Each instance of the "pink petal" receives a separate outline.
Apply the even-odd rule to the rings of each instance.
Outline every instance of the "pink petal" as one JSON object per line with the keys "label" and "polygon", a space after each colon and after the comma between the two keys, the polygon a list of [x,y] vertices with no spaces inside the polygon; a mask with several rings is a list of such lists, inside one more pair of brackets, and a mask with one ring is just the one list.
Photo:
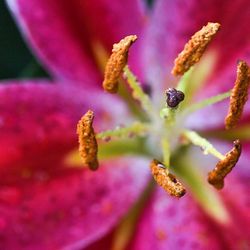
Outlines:
{"label": "pink petal", "polygon": [[48,250],[61,249],[81,249],[101,237],[110,230],[129,209],[133,204],[145,187],[149,178],[148,161],[141,159],[128,158],[125,160],[116,160],[108,162],[101,166],[99,171],[93,172],[88,170],[58,167],[56,171],[49,176],[46,172],[30,176],[29,178],[22,178],[17,182],[10,182],[5,185],[1,184],[0,199],[0,244],[2,249]]}
{"label": "pink petal", "polygon": [[110,232],[106,235],[100,239],[96,241],[89,245],[87,246],[89,247],[82,249],[85,250],[110,250],[112,247],[112,245],[114,233],[112,230],[111,232]]}
{"label": "pink petal", "polygon": [[151,24],[146,34],[144,47],[142,50],[142,59],[144,63],[144,70],[148,80],[153,80],[157,83],[162,82],[166,85],[172,84],[173,78],[166,78],[166,75],[170,75],[170,71],[173,66],[173,61],[191,36],[195,32],[208,22],[217,22],[221,23],[221,30],[210,48],[218,53],[218,62],[216,66],[216,72],[214,72],[213,79],[217,78],[218,90],[222,90],[224,84],[224,89],[230,87],[234,78],[237,59],[250,59],[250,39],[247,35],[250,31],[250,6],[248,0],[230,1],[225,0],[219,1],[214,0],[188,1],[172,1],[158,0],[154,9]]}
{"label": "pink petal", "polygon": [[135,34],[139,35],[141,33],[142,29],[145,24],[145,15],[141,0],[128,0],[125,2],[120,0],[116,1],[104,0],[82,1],[76,0],[79,7],[75,10],[81,13],[82,19],[88,30],[89,34],[91,38],[102,43],[107,48],[111,50],[113,44],[118,41],[122,38],[127,35]]}
{"label": "pink petal", "polygon": [[[243,142],[242,153],[238,163],[230,174],[226,177],[224,189],[218,192],[221,196],[221,198],[224,203],[229,215],[230,221],[225,224],[220,224],[211,220],[213,227],[212,231],[220,232],[217,237],[220,241],[225,243],[228,246],[220,249],[240,249],[245,247],[247,250],[250,246],[250,210],[249,187],[250,183],[249,164],[249,141],[247,144]],[[200,168],[205,174],[204,178],[206,178],[206,174],[213,169],[218,161],[215,157],[201,155],[200,149],[194,147],[189,153],[192,160],[192,165]],[[223,154],[230,150],[232,143],[215,140],[210,140],[215,147]]]}
{"label": "pink petal", "polygon": [[93,50],[94,42],[99,41],[103,46],[107,46],[110,50],[112,44],[118,41],[126,35],[140,32],[144,23],[144,17],[141,4],[139,0],[135,1],[131,0],[125,2],[121,1],[111,1],[107,0],[97,1],[81,1],[77,0],[69,1],[58,1],[40,0],[36,1],[18,0],[7,0],[24,34],[43,63],[52,74],[58,78],[75,80],[85,84],[100,84],[100,79],[97,74],[94,62]]}
{"label": "pink petal", "polygon": [[208,249],[219,250],[228,248],[223,248],[223,244],[217,236],[218,232],[213,228],[211,223],[191,198],[191,197],[187,195],[180,199],[170,198],[164,191],[159,188],[158,187],[156,192],[152,198],[146,209],[141,216],[133,242],[131,249],[140,250],[149,250],[153,249],[158,250],[168,249],[189,250],[198,249],[203,250]]}
{"label": "pink petal", "polygon": [[[120,121],[120,115],[127,117],[126,109],[117,99],[109,95],[104,95],[102,91],[97,91],[93,89],[84,90],[80,88],[73,88],[41,81],[37,82],[27,81],[25,85],[17,82],[11,82],[0,86],[0,126],[1,130],[0,139],[0,172],[8,172],[12,169],[16,176],[27,168],[37,166],[46,166],[47,162],[56,161],[63,157],[65,153],[77,147],[76,124],[80,117],[89,109],[93,109],[96,117],[94,124],[96,131],[115,127]],[[15,168],[19,169],[18,172]]]}
{"label": "pink petal", "polygon": [[143,79],[140,64],[140,58],[138,56],[143,39],[142,34],[145,28],[148,24],[146,14],[145,1],[137,0],[128,0],[125,2],[121,0],[114,1],[108,0],[97,0],[87,1],[75,0],[79,6],[78,11],[85,13],[81,15],[83,23],[87,26],[88,36],[91,38],[90,43],[97,42],[101,43],[107,50],[108,54],[111,54],[112,45],[120,40],[127,35],[136,34],[139,38],[130,49],[129,58],[128,63],[134,73],[141,79]]}
{"label": "pink petal", "polygon": [[82,84],[98,84],[101,78],[99,76],[87,43],[87,34],[84,32],[85,28],[77,19],[74,6],[67,1],[52,1],[46,0],[38,1],[16,0],[7,0],[8,3],[16,19],[16,20],[27,40],[48,71],[56,78],[76,81]]}
{"label": "pink petal", "polygon": [[[236,173],[229,175],[227,180],[230,185],[228,185],[223,189],[222,196],[229,212],[231,215],[232,221],[231,225],[227,228],[222,226],[221,231],[223,232],[223,236],[228,243],[231,247],[231,249],[239,249],[243,248],[248,249],[250,248],[250,198],[249,196],[250,180],[249,176],[239,175],[235,177]],[[240,168],[242,166],[236,166]]]}
{"label": "pink petal", "polygon": [[239,172],[238,175],[244,178],[249,178],[250,180],[250,173],[249,168],[250,156],[249,151],[250,153],[250,146],[249,137],[247,141],[243,141],[242,151],[241,156],[239,160],[237,171]]}

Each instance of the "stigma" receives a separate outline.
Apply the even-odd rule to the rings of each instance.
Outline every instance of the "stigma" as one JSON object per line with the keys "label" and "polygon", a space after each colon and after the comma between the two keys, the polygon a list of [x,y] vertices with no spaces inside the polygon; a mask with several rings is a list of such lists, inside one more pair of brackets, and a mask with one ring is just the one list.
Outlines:
{"label": "stigma", "polygon": [[166,91],[167,101],[166,99],[167,104],[170,108],[174,108],[178,106],[180,102],[182,102],[183,101],[185,96],[183,92],[175,89],[176,88],[168,88]]}

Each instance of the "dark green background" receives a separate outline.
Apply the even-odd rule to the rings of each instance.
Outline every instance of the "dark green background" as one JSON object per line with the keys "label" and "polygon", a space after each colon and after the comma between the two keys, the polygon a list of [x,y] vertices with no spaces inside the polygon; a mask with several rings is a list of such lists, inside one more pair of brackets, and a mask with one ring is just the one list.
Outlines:
{"label": "dark green background", "polygon": [[0,79],[18,78],[33,77],[38,77],[46,75],[46,74],[31,54],[23,41],[21,36],[8,10],[4,1],[0,0]]}

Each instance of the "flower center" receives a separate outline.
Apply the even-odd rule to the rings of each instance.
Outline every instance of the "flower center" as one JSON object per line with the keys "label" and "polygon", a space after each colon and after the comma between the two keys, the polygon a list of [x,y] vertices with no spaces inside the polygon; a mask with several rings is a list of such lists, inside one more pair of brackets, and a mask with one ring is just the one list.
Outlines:
{"label": "flower center", "polygon": [[[80,154],[85,165],[89,166],[93,170],[97,169],[98,165],[97,156],[97,144],[99,148],[99,157],[104,151],[106,156],[130,153],[143,154],[152,159],[150,166],[152,174],[157,183],[165,189],[171,196],[181,197],[186,193],[184,185],[170,172],[176,172],[178,176],[188,184],[197,183],[194,179],[197,173],[192,173],[192,169],[184,170],[185,174],[173,165],[181,161],[173,161],[176,157],[176,152],[183,150],[187,145],[192,144],[201,148],[204,154],[210,154],[219,159],[216,166],[212,171],[208,173],[208,182],[217,189],[223,188],[226,175],[231,171],[239,159],[241,151],[241,145],[239,140],[235,141],[233,149],[224,155],[217,150],[210,142],[194,131],[189,130],[184,127],[186,118],[194,112],[201,109],[230,97],[230,105],[229,112],[226,118],[226,129],[234,128],[239,120],[242,113],[243,107],[247,99],[247,94],[250,81],[249,73],[249,69],[246,63],[241,61],[238,66],[237,73],[237,77],[234,88],[225,93],[220,94],[196,103],[191,102],[193,94],[191,90],[190,84],[193,74],[193,65],[199,61],[207,46],[219,29],[220,25],[216,23],[209,23],[199,31],[193,35],[175,61],[175,65],[172,71],[173,74],[182,76],[176,88],[168,88],[166,91],[166,103],[164,107],[156,107],[151,100],[149,95],[145,92],[133,73],[129,68],[127,64],[129,48],[137,39],[136,35],[126,37],[113,46],[112,54],[108,61],[106,66],[103,87],[106,91],[113,94],[118,92],[120,77],[123,76],[123,81],[126,81],[130,90],[129,95],[135,100],[134,107],[139,103],[143,111],[140,116],[136,116],[136,121],[127,126],[97,133],[92,126],[94,115],[92,111],[88,111],[78,123],[78,129],[80,149]],[[195,189],[191,187],[192,191],[199,193],[199,190]],[[212,196],[210,196],[211,200],[217,200]],[[201,196],[205,194],[197,194]]]}

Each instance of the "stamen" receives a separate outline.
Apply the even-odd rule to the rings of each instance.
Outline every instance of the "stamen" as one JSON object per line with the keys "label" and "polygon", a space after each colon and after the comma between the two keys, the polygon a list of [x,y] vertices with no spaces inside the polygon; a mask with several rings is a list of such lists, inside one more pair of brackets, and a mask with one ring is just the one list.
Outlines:
{"label": "stamen", "polygon": [[169,167],[170,165],[170,147],[168,139],[164,138],[161,140],[162,148],[163,161],[166,167]]}
{"label": "stamen", "polygon": [[81,157],[83,161],[83,164],[87,166],[92,170],[96,170],[97,169],[99,164],[98,163],[97,157],[98,147],[96,139],[94,130],[92,126],[94,117],[94,112],[90,110],[86,113],[85,113],[78,123],[77,126],[77,131],[79,142],[79,152]]}
{"label": "stamen", "polygon": [[208,182],[212,185],[217,189],[222,189],[224,185],[224,180],[226,176],[230,173],[238,161],[239,158],[241,154],[241,144],[239,140],[235,140],[237,141],[234,141],[234,148],[225,155],[224,159],[218,162],[214,170],[210,171],[208,175]]}
{"label": "stamen", "polygon": [[225,159],[224,158],[224,156],[217,150],[214,147],[211,143],[204,138],[203,139],[200,135],[193,131],[190,131],[186,130],[183,134],[184,137],[188,139],[191,143],[200,147],[201,147],[205,155],[209,153],[214,156],[221,160]]}
{"label": "stamen", "polygon": [[179,104],[181,102],[184,100],[184,96],[185,97],[183,92],[175,89],[176,88],[168,88],[166,91],[167,101],[166,99],[167,105],[171,108],[176,108]]}
{"label": "stamen", "polygon": [[182,184],[178,181],[174,175],[168,172],[167,168],[160,162],[159,161],[154,159],[151,163],[150,166],[152,174],[156,182],[168,193],[172,196],[174,196],[179,198],[185,195],[186,191]]}
{"label": "stamen", "polygon": [[109,140],[117,138],[127,138],[137,136],[144,136],[150,129],[150,128],[149,124],[137,122],[135,122],[129,126],[125,127],[118,127],[113,130],[109,130],[98,133],[96,136],[97,139],[101,139],[107,141],[107,137]]}
{"label": "stamen", "polygon": [[213,71],[215,65],[217,60],[217,54],[212,51],[210,51],[210,52],[204,55],[199,62],[195,67],[192,67],[186,72],[184,74],[180,79],[176,88],[181,91],[185,94],[185,99],[181,106],[182,110],[188,107],[192,104],[193,100],[193,98],[200,90],[201,92],[204,85]]}
{"label": "stamen", "polygon": [[118,80],[121,74],[123,69],[127,63],[129,49],[132,44],[137,40],[137,36],[135,35],[130,35],[121,40],[119,43],[113,45],[112,53],[107,63],[105,70],[103,85],[104,90],[105,90],[110,93],[117,93],[118,89]]}
{"label": "stamen", "polygon": [[199,61],[204,53],[208,45],[211,41],[220,28],[220,24],[218,23],[210,23],[210,22],[205,26],[203,26],[203,28],[194,34],[188,42],[184,47],[183,51],[181,52],[175,60],[175,64],[173,69],[172,70],[172,74],[176,76],[178,75],[182,75],[190,69],[195,63],[199,62]]}
{"label": "stamen", "polygon": [[194,70],[195,69],[191,68],[186,72],[184,73],[183,78],[182,76],[179,82],[178,81],[177,89],[178,89],[184,93],[186,96],[187,92],[189,95],[188,91],[193,84],[191,86],[192,79],[192,75]]}
{"label": "stamen", "polygon": [[226,129],[230,129],[236,127],[237,124],[240,119],[243,112],[243,109],[245,104],[248,99],[248,90],[250,83],[250,72],[249,67],[246,62],[242,61],[241,60],[238,64],[237,69],[237,77],[235,83],[230,99],[230,105],[227,117],[225,119],[225,127]]}
{"label": "stamen", "polygon": [[125,66],[124,69],[124,76],[126,77],[128,85],[129,85],[132,91],[132,95],[134,99],[140,102],[142,107],[145,111],[151,115],[154,115],[155,113],[153,110],[153,106],[149,97],[144,91],[134,75],[131,71],[128,66]]}

